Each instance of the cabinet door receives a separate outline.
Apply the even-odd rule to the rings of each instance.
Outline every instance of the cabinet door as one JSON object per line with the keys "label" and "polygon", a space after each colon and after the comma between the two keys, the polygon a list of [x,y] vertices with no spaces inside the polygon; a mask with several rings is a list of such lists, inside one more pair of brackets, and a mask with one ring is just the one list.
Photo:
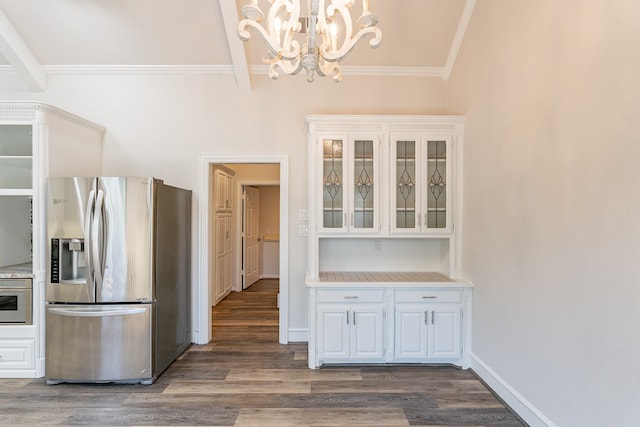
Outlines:
{"label": "cabinet door", "polygon": [[452,197],[451,190],[451,136],[441,137],[424,137],[422,144],[422,164],[425,172],[420,176],[423,194],[422,207],[423,214],[422,227],[425,232],[447,233],[452,230],[451,217],[451,201]]}
{"label": "cabinet door", "polygon": [[346,215],[347,217],[344,185],[345,177],[345,156],[346,138],[341,136],[322,138],[319,142],[319,146],[321,163],[320,168],[321,173],[319,187],[321,211],[319,225],[320,229],[328,231],[342,231],[346,230]]}
{"label": "cabinet door", "polygon": [[378,163],[380,143],[377,137],[366,136],[350,138],[350,183],[351,187],[349,193],[349,229],[358,232],[375,233],[379,231],[380,224],[379,193],[379,170]]}
{"label": "cabinet door", "polygon": [[355,307],[351,310],[352,324],[351,355],[351,359],[361,359],[382,360],[384,357],[384,348],[383,344],[384,336],[383,330],[384,318],[383,308],[376,306],[371,306],[367,307]]}
{"label": "cabinet door", "polygon": [[424,361],[427,357],[427,324],[428,314],[426,305],[401,305],[396,307],[395,316],[394,359],[398,361]]}
{"label": "cabinet door", "polygon": [[451,180],[451,136],[395,135],[391,142],[391,177],[392,181],[391,208],[391,231],[396,234],[445,234],[451,232]]}
{"label": "cabinet door", "polygon": [[349,320],[349,307],[344,305],[323,305],[318,308],[317,314],[318,328],[317,346],[318,344],[318,357],[320,360],[343,359],[348,359],[350,356],[350,332],[351,326]]}
{"label": "cabinet door", "polygon": [[430,320],[429,318],[430,327],[428,347],[428,359],[457,358],[461,356],[461,309],[458,307],[431,307],[429,311]]}
{"label": "cabinet door", "polygon": [[216,259],[215,283],[214,288],[214,300],[217,302],[222,298],[225,292],[226,272],[226,258],[227,257],[223,256]]}
{"label": "cabinet door", "polygon": [[224,278],[224,286],[223,293],[226,294],[230,292],[232,287],[233,279],[232,281],[233,276],[232,271],[232,253],[227,253],[224,258],[224,269],[225,273]]}
{"label": "cabinet door", "polygon": [[420,136],[404,136],[402,137],[394,137],[391,142],[391,177],[392,181],[390,198],[391,206],[390,228],[395,233],[420,233],[422,226],[420,180],[418,174],[420,170],[419,164],[421,140]]}
{"label": "cabinet door", "polygon": [[215,220],[216,230],[215,239],[216,243],[215,246],[216,256],[219,257],[223,256],[226,251],[226,246],[227,236],[226,238],[227,227],[226,216],[218,214]]}
{"label": "cabinet door", "polygon": [[226,173],[217,169],[215,172],[215,210],[225,210],[227,206]]}

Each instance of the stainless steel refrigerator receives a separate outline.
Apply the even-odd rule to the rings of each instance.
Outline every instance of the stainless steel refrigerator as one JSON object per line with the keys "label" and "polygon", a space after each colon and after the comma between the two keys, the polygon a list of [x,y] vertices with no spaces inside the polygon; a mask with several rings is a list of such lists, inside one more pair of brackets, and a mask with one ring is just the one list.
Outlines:
{"label": "stainless steel refrigerator", "polygon": [[190,317],[190,253],[191,191],[166,185],[159,179],[131,177],[71,177],[67,178],[49,178],[47,208],[48,267],[46,289],[46,376],[48,385],[63,382],[137,382],[150,385],[191,343]]}

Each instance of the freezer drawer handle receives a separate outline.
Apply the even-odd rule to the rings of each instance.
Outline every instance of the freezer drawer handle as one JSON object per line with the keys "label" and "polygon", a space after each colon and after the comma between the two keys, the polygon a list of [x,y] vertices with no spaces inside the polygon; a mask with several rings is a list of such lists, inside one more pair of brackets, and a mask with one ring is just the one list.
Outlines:
{"label": "freezer drawer handle", "polygon": [[120,316],[140,314],[147,312],[147,308],[136,308],[117,310],[94,311],[76,310],[72,309],[56,308],[51,308],[48,310],[52,313],[61,315],[65,316],[78,317],[97,317]]}

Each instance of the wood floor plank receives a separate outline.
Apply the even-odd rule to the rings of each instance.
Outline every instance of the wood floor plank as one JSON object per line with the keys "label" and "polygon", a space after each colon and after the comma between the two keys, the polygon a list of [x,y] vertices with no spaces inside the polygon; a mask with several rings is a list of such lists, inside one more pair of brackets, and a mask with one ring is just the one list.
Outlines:
{"label": "wood floor plank", "polygon": [[311,427],[322,426],[371,426],[410,426],[402,409],[374,408],[330,409],[309,408],[301,409],[296,408],[268,409],[255,409],[241,409],[234,427],[273,427],[307,426]]}
{"label": "wood floor plank", "polygon": [[311,389],[311,382],[293,381],[227,381],[175,380],[162,393],[189,394],[248,394],[281,393],[310,393]]}
{"label": "wood floor plank", "polygon": [[352,369],[328,370],[327,371],[321,370],[299,369],[295,370],[291,369],[231,369],[226,378],[227,381],[303,381],[307,382],[312,381],[328,381],[332,380],[349,381],[361,381],[362,377],[359,369]]}

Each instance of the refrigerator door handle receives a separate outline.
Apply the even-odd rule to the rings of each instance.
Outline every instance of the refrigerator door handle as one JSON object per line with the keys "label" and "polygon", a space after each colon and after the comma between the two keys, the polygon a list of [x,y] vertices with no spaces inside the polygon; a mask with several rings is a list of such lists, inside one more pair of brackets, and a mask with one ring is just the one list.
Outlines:
{"label": "refrigerator door handle", "polygon": [[53,314],[72,317],[105,317],[122,316],[140,314],[145,313],[148,309],[145,307],[141,307],[137,308],[118,309],[104,310],[89,310],[81,309],[59,308],[49,308],[48,311]]}
{"label": "refrigerator door handle", "polygon": [[92,249],[92,261],[95,273],[96,286],[102,287],[103,277],[103,267],[102,262],[104,258],[103,250],[100,246],[100,236],[102,217],[102,213],[104,201],[104,192],[98,189],[93,217],[91,241]]}
{"label": "refrigerator door handle", "polygon": [[88,197],[85,214],[84,229],[84,236],[86,240],[85,245],[85,250],[87,253],[86,255],[88,271],[88,278],[91,283],[95,282],[94,266],[92,262],[93,251],[92,246],[92,220],[93,214],[95,207],[95,191],[91,190]]}

